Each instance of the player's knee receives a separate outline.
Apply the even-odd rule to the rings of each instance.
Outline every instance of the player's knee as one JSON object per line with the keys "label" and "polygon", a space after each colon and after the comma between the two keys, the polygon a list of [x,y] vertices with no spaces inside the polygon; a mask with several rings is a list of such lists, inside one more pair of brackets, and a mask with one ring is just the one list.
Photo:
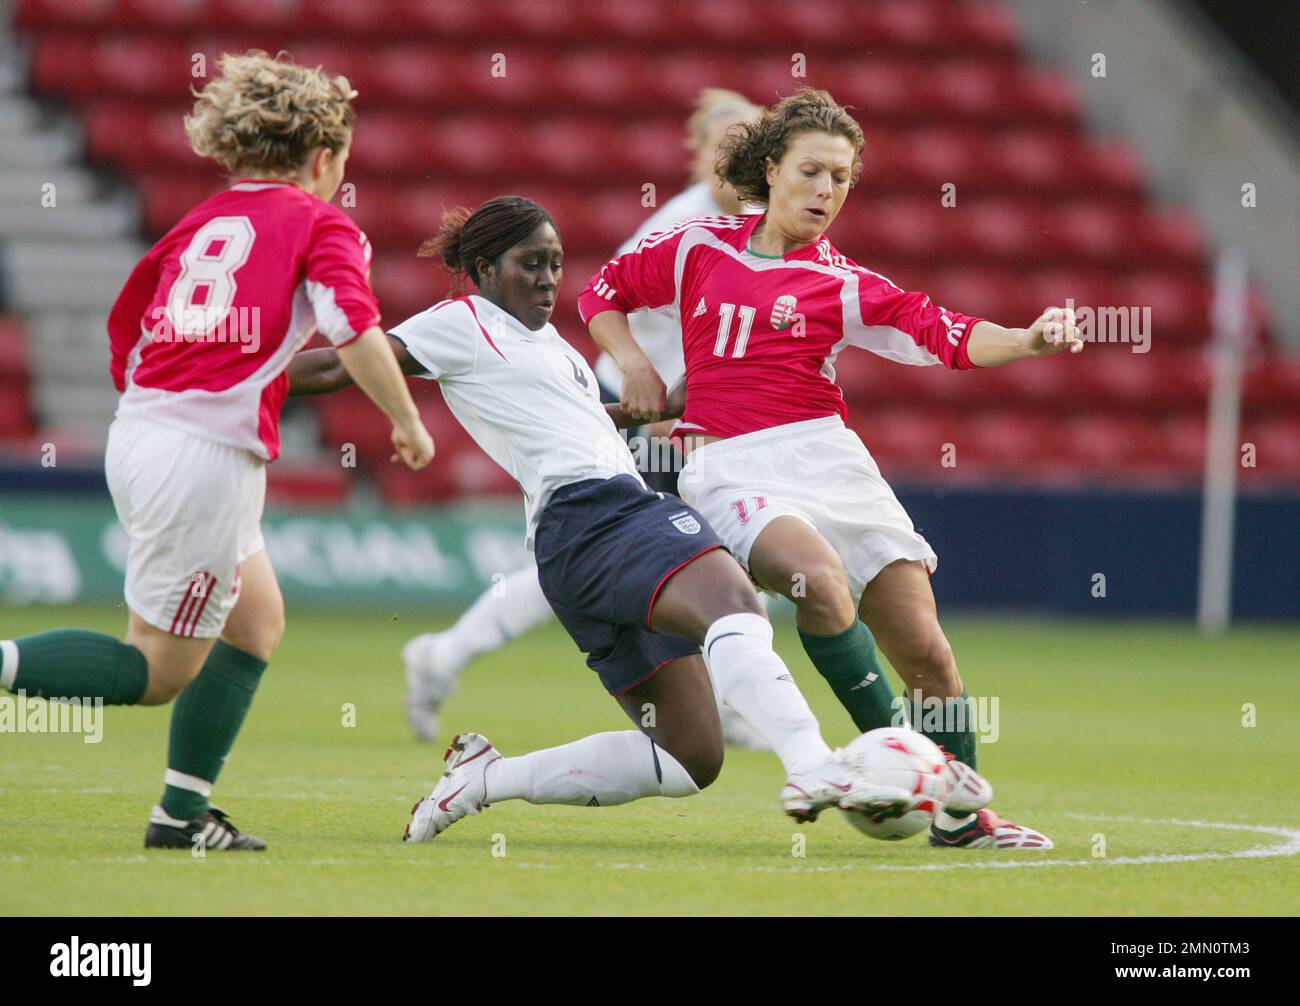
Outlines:
{"label": "player's knee", "polygon": [[723,594],[721,600],[729,613],[750,613],[766,617],[766,610],[753,585],[745,578],[728,585],[728,589]]}
{"label": "player's knee", "polygon": [[848,587],[845,570],[838,558],[828,557],[810,561],[791,574],[790,596],[798,608],[807,615],[814,615],[837,623],[849,621],[854,616],[854,606]]}
{"label": "player's knee", "polygon": [[281,606],[261,612],[255,623],[228,624],[221,637],[227,644],[264,661],[270,660],[282,641],[286,625],[284,610]]}
{"label": "player's knee", "polygon": [[686,754],[680,761],[696,786],[701,790],[705,789],[717,779],[721,771],[724,758],[724,749],[720,739],[716,744],[700,745]]}
{"label": "player's knee", "polygon": [[202,662],[185,665],[159,661],[150,663],[148,685],[138,704],[143,706],[164,705],[174,700],[198,674],[202,667]]}
{"label": "player's knee", "polygon": [[962,686],[952,649],[944,634],[936,626],[934,630],[921,634],[907,642],[897,656],[897,665],[900,673],[910,688],[920,689],[926,695],[948,698],[961,695]]}

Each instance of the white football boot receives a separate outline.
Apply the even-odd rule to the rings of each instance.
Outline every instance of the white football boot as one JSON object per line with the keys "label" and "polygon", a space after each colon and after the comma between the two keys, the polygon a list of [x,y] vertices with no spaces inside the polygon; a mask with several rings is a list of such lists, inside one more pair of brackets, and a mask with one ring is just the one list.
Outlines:
{"label": "white football boot", "polygon": [[413,807],[411,820],[406,827],[403,840],[413,842],[429,841],[465,816],[478,814],[487,805],[485,779],[487,766],[502,757],[489,740],[476,733],[465,733],[455,737],[444,757],[446,770],[429,795],[420,799]]}
{"label": "white football boot", "polygon": [[822,810],[832,807],[861,812],[882,819],[900,816],[914,808],[920,798],[899,787],[881,785],[870,774],[847,764],[838,751],[810,773],[790,776],[779,795],[784,813],[801,823],[815,821]]}
{"label": "white football boot", "polygon": [[404,647],[402,651],[407,687],[405,695],[405,709],[408,722],[418,740],[431,743],[437,740],[440,725],[439,714],[441,706],[455,689],[461,667],[453,665],[440,650],[440,633],[426,633],[412,638]]}
{"label": "white football boot", "polygon": [[1049,850],[1055,848],[1052,840],[1036,830],[1002,819],[992,809],[985,808],[977,813],[975,820],[952,831],[941,831],[936,823],[931,825],[929,839],[930,846],[953,848],[1010,850]]}
{"label": "white football boot", "polygon": [[962,762],[958,761],[953,753],[943,750],[946,757],[945,776],[948,786],[948,793],[943,802],[945,811],[954,816],[962,816],[980,811],[987,806],[993,796],[993,786],[974,769]]}

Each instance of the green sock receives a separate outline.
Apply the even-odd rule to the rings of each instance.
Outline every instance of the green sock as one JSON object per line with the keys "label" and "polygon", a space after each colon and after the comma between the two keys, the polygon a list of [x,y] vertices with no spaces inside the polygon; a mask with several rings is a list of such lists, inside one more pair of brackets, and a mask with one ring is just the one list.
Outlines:
{"label": "green sock", "polygon": [[977,738],[974,712],[968,694],[964,690],[960,697],[944,701],[942,711],[935,703],[924,702],[919,718],[910,698],[905,698],[909,720],[916,730],[954,755],[957,760],[977,769]]}
{"label": "green sock", "polygon": [[829,636],[807,634],[800,628],[799,635],[805,651],[820,674],[827,680],[836,696],[850,715],[856,727],[862,732],[894,725],[895,696],[885,671],[879,661],[873,636],[862,621],[855,620],[849,628],[838,634]]}
{"label": "green sock", "polygon": [[198,675],[175,700],[171,722],[166,783],[161,803],[163,810],[176,819],[193,820],[207,811],[209,793],[241,727],[267,662],[218,640]]}
{"label": "green sock", "polygon": [[100,699],[106,704],[136,704],[145,692],[149,677],[147,660],[140,650],[107,634],[79,629],[58,629],[0,642],[0,686],[15,692],[22,690],[31,697]]}

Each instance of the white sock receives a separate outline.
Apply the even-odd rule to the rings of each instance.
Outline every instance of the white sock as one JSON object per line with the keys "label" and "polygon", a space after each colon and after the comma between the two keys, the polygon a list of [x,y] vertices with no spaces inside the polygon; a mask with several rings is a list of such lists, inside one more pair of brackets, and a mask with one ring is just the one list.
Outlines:
{"label": "white sock", "polygon": [[540,587],[536,564],[531,564],[506,576],[480,595],[451,628],[438,635],[439,661],[445,666],[462,667],[474,658],[497,649],[551,619],[553,612]]}
{"label": "white sock", "polygon": [[684,768],[667,752],[653,744],[648,736],[634,730],[595,734],[572,743],[495,761],[487,768],[486,789],[488,802],[519,798],[535,804],[610,806],[650,796],[683,797],[700,791]]}
{"label": "white sock", "polygon": [[740,613],[723,617],[712,624],[705,637],[704,656],[720,699],[742,716],[771,746],[791,775],[808,772],[827,759],[832,752],[822,737],[815,717],[785,664],[772,648],[773,628],[766,619],[756,614]]}
{"label": "white sock", "polygon": [[12,690],[16,679],[19,660],[19,653],[14,640],[0,640],[0,689]]}
{"label": "white sock", "polygon": [[941,810],[935,814],[934,824],[942,831],[953,831],[971,822],[977,816],[973,813],[962,815],[951,815]]}

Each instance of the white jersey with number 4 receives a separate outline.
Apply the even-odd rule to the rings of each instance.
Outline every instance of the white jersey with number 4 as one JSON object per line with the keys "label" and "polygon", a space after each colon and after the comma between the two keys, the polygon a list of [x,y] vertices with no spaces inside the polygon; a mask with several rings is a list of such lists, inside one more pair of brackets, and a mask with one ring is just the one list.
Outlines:
{"label": "white jersey with number 4", "polygon": [[426,377],[437,381],[451,411],[482,449],[517,480],[524,494],[528,548],[541,513],[554,490],[577,481],[629,475],[641,480],[626,443],[602,406],[594,372],[550,323],[535,332],[479,295],[443,301],[389,330],[427,371]]}

